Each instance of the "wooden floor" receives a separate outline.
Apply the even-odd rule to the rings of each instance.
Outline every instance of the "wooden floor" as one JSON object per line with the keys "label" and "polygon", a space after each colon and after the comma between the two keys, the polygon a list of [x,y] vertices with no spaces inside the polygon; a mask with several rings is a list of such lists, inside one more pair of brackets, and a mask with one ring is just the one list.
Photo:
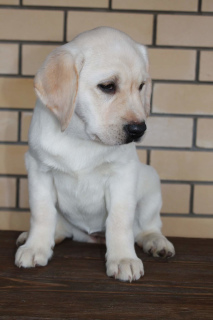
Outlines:
{"label": "wooden floor", "polygon": [[54,256],[48,266],[31,269],[19,269],[14,265],[15,242],[18,232],[0,232],[0,319],[14,320],[51,319],[129,319],[161,319],[165,320],[178,319],[190,319],[194,320],[213,319],[213,240],[175,238],[171,239],[176,249],[176,256],[168,261],[154,259],[144,254],[140,249],[136,248],[138,256],[144,261],[145,276],[137,282],[131,283],[123,283],[106,276],[105,271],[105,245],[76,243],[70,240],[66,240],[55,248]]}

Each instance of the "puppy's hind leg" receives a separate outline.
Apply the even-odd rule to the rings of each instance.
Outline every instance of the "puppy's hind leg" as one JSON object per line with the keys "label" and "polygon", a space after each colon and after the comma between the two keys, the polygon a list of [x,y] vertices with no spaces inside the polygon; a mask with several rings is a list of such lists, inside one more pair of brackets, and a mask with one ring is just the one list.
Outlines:
{"label": "puppy's hind leg", "polygon": [[153,255],[154,257],[169,258],[175,255],[175,250],[173,244],[161,233],[161,229],[162,223],[160,217],[160,212],[162,204],[162,199],[161,195],[160,182],[157,174],[153,168],[147,166],[147,171],[149,175],[148,180],[148,190],[138,203],[136,211],[136,216],[134,228],[135,242],[141,247],[142,247],[144,252]]}
{"label": "puppy's hind leg", "polygon": [[22,232],[17,239],[16,242],[17,247],[18,247],[24,244],[26,241],[28,237],[28,232]]}
{"label": "puppy's hind leg", "polygon": [[70,225],[59,212],[57,215],[57,219],[55,233],[54,237],[55,245],[59,244],[60,243],[67,238],[71,238],[72,236],[72,230]]}

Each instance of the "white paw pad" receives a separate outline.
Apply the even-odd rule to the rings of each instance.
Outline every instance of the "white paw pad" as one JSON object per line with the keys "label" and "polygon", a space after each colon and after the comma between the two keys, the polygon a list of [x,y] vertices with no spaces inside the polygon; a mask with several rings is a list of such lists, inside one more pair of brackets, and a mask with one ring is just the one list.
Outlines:
{"label": "white paw pad", "polygon": [[43,266],[47,265],[48,261],[51,257],[53,253],[52,249],[37,248],[32,246],[27,246],[26,244],[20,247],[19,247],[16,253],[15,259],[15,263],[18,267],[22,267],[27,268],[38,266]]}
{"label": "white paw pad", "polygon": [[155,233],[151,233],[144,236],[138,242],[137,240],[138,245],[142,246],[145,253],[147,253],[155,257],[168,258],[172,258],[175,254],[175,250],[173,244],[168,240],[161,234]]}
{"label": "white paw pad", "polygon": [[17,239],[16,244],[18,246],[19,246],[25,243],[27,239],[28,236],[28,232],[22,232]]}
{"label": "white paw pad", "polygon": [[127,281],[131,282],[132,281],[137,280],[142,276],[144,275],[144,270],[142,262],[140,259],[136,258],[137,259],[131,259],[111,260],[107,260],[106,266],[107,270],[107,274],[109,277],[113,277],[122,281]]}

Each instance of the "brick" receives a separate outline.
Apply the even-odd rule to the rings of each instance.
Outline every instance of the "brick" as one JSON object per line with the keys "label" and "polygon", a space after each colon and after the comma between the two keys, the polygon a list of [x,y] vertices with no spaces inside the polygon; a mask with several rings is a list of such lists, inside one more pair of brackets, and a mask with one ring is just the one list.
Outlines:
{"label": "brick", "polygon": [[15,207],[16,205],[16,179],[12,178],[7,178],[1,177],[0,180],[0,206],[3,207]]}
{"label": "brick", "polygon": [[181,184],[161,184],[162,196],[163,200],[163,204],[161,212],[164,213],[172,213],[185,214],[189,213],[190,193],[190,187],[189,185]]}
{"label": "brick", "polygon": [[34,92],[33,83],[33,79],[23,78],[0,78],[0,107],[19,108],[25,108],[23,109],[30,108],[34,108],[36,97]]}
{"label": "brick", "polygon": [[212,238],[213,222],[213,218],[198,218],[190,217],[188,218],[184,216],[185,217],[162,217],[163,226],[162,231],[165,236],[177,237],[198,238]]}
{"label": "brick", "polygon": [[0,140],[3,141],[17,141],[18,137],[18,114],[17,112],[1,111],[0,114]]}
{"label": "brick", "polygon": [[190,50],[168,49],[156,49],[150,48],[152,49],[148,49],[149,58],[150,62],[150,73],[152,78],[155,79],[180,80],[194,80],[195,78],[196,50]]}
{"label": "brick", "polygon": [[191,46],[199,46],[208,47],[213,45],[213,39],[212,34],[209,30],[213,30],[213,21],[212,17],[206,16],[201,16],[173,15],[159,15],[157,25],[157,45],[168,45]]}
{"label": "brick", "polygon": [[161,179],[170,180],[195,181],[213,181],[213,172],[212,168],[213,160],[213,153],[209,152],[203,152],[181,151],[168,151],[152,150],[151,153],[151,164],[157,171]]}
{"label": "brick", "polygon": [[184,114],[207,114],[212,115],[213,113],[212,103],[213,99],[213,86],[209,85],[173,84],[162,84],[158,83],[154,85],[153,96],[153,112],[161,113]]}
{"label": "brick", "polygon": [[48,6],[57,6],[64,7],[62,6],[71,7],[88,7],[107,8],[108,6],[108,0],[59,0],[23,0],[23,4],[26,5],[30,5]]}
{"label": "brick", "polygon": [[63,12],[58,11],[36,10],[27,10],[5,9],[0,9],[0,38],[4,40],[24,40],[53,41],[63,41]]}
{"label": "brick", "polygon": [[26,152],[28,148],[28,146],[18,145],[0,145],[0,174],[26,174],[25,164],[24,159],[24,155]]}
{"label": "brick", "polygon": [[147,151],[139,149],[137,149],[137,153],[140,161],[145,164],[147,163]]}
{"label": "brick", "polygon": [[73,11],[68,13],[68,17],[67,30],[68,30],[67,37],[67,41],[72,40],[75,36],[81,32],[101,26],[108,26],[113,27],[125,32],[135,40],[144,44],[151,44],[152,42],[153,15],[147,14],[146,15],[142,14],[120,13],[97,12]]}
{"label": "brick", "polygon": [[194,213],[199,214],[213,214],[213,186],[211,185],[197,185],[195,186],[194,195]]}
{"label": "brick", "polygon": [[211,51],[201,51],[200,61],[200,65],[199,80],[204,81],[213,81],[213,52]]}
{"label": "brick", "polygon": [[19,5],[19,0],[0,0],[0,4],[3,5]]}
{"label": "brick", "polygon": [[20,179],[20,185],[19,200],[19,204],[20,208],[29,208],[29,202],[28,185],[28,180],[26,179]]}
{"label": "brick", "polygon": [[202,0],[202,6],[201,10],[205,12],[213,12],[213,1],[211,0]]}
{"label": "brick", "polygon": [[198,147],[209,148],[213,148],[213,119],[199,119],[197,125],[197,131],[196,144]]}
{"label": "brick", "polygon": [[17,44],[0,44],[0,73],[3,74],[17,74],[18,72],[18,59],[19,49]]}
{"label": "brick", "polygon": [[153,146],[174,147],[191,147],[192,143],[192,135],[193,121],[192,119],[176,117],[151,117],[147,119],[147,130],[145,135],[139,145],[144,146]]}
{"label": "brick", "polygon": [[38,70],[45,59],[49,53],[57,47],[58,46],[46,45],[23,45],[22,52],[22,74],[27,75],[35,75]]}
{"label": "brick", "polygon": [[112,8],[114,9],[141,10],[156,10],[161,11],[159,10],[168,11],[197,11],[198,4],[197,0],[186,0],[188,1],[182,0],[175,1],[167,0],[160,0],[162,1],[156,0],[112,0]]}
{"label": "brick", "polygon": [[18,231],[29,230],[30,224],[30,214],[29,212],[9,211],[0,211],[0,229],[3,230],[9,230]]}
{"label": "brick", "polygon": [[21,126],[21,141],[26,141],[24,142],[28,141],[28,134],[31,121],[32,117],[32,113],[30,112],[22,112],[21,121],[22,125]]}

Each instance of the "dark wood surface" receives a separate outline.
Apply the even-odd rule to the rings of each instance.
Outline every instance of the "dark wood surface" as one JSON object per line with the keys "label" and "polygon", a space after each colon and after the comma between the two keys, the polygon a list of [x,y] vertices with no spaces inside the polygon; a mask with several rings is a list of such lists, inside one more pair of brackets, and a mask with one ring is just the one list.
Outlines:
{"label": "dark wood surface", "polygon": [[157,260],[144,254],[140,248],[136,248],[138,256],[144,261],[145,276],[135,283],[123,283],[106,276],[105,271],[105,246],[101,244],[91,244],[77,243],[70,240],[66,240],[55,248],[54,255],[48,266],[29,269],[19,269],[14,265],[15,243],[18,233],[1,231],[0,236],[0,319],[14,320],[29,319],[115,319],[193,319],[213,319],[213,239],[189,239],[177,238],[169,239],[174,243],[176,250],[176,256],[170,260]]}

